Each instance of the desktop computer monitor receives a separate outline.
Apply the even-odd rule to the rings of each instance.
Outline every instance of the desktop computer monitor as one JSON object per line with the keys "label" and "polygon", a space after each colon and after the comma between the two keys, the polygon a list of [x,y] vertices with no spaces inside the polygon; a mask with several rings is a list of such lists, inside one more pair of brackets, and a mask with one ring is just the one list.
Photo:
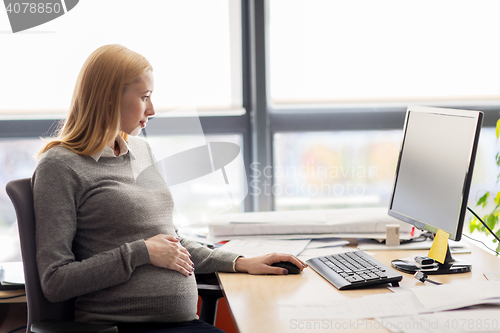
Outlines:
{"label": "desktop computer monitor", "polygon": [[[440,229],[448,233],[450,239],[457,241],[461,239],[469,192],[478,142],[483,116],[483,112],[450,109],[410,106],[407,111],[404,126],[404,132],[388,214],[413,225],[417,228],[435,233]],[[461,262],[452,258],[448,248],[445,263],[427,267],[424,271],[429,274],[454,273],[470,271],[470,264]],[[401,260],[394,260],[392,264],[397,269],[411,272],[422,268]]]}

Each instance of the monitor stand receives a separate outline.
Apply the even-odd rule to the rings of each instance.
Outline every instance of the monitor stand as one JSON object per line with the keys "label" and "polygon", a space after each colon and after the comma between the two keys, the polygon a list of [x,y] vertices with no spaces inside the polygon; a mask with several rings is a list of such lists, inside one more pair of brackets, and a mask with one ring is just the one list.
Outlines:
{"label": "monitor stand", "polygon": [[423,272],[428,275],[447,274],[462,273],[471,272],[471,264],[465,261],[459,259],[455,259],[452,257],[449,245],[448,244],[444,263],[442,264],[436,261],[433,265],[421,265],[415,262],[402,259],[396,259],[391,262],[392,267],[404,272],[413,274],[418,271]]}

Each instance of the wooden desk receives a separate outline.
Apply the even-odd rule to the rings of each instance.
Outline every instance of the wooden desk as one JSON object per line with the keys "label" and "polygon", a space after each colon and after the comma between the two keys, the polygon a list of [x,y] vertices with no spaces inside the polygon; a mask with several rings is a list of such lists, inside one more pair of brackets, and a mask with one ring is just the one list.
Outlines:
{"label": "wooden desk", "polygon": [[[269,332],[295,332],[299,331],[310,332],[390,332],[384,328],[378,327],[378,323],[372,320],[340,320],[330,321],[321,328],[316,330],[298,325],[299,321],[280,320],[278,303],[283,301],[300,303],[340,299],[346,297],[361,297],[366,295],[392,292],[384,286],[358,290],[339,291],[311,268],[307,268],[300,275],[274,276],[270,275],[261,276],[238,273],[218,273],[219,278],[232,315],[238,329],[240,333]],[[483,273],[500,272],[500,259],[484,250],[472,245],[468,244],[473,251],[469,254],[457,254],[453,256],[469,261],[472,265],[472,272],[459,274],[443,275],[432,275],[431,279],[444,283],[453,283],[469,281],[486,281]],[[419,251],[414,250],[410,251],[366,251],[376,259],[389,266],[392,259],[403,258],[413,255],[426,255],[429,250]],[[400,283],[400,288],[425,287],[430,283],[424,284],[415,279],[411,274],[402,273],[403,279]]]}
{"label": "wooden desk", "polygon": [[[23,326],[26,326],[27,318],[26,296],[16,297],[13,296],[24,295],[26,290],[22,289],[20,290],[16,290],[0,291],[0,332],[8,332]],[[3,298],[7,298],[9,299],[1,299]],[[9,297],[15,297],[13,298],[8,298]]]}
{"label": "wooden desk", "polygon": [[[0,290],[0,303],[26,303],[26,296],[15,297],[21,295],[25,295],[25,290],[23,289],[19,289],[21,290]],[[9,298],[12,297],[14,298]],[[6,298],[8,299],[3,299]]]}

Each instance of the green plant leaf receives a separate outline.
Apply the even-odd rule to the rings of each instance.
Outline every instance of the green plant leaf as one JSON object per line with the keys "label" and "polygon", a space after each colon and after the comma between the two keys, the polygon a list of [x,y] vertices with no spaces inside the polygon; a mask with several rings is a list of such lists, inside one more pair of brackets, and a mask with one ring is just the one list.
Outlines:
{"label": "green plant leaf", "polygon": [[[487,232],[486,228],[484,227],[483,223],[478,220],[476,222],[476,230],[480,232]],[[486,214],[488,215],[483,216],[482,220],[485,221],[487,221],[490,215],[491,214]]]}
{"label": "green plant leaf", "polygon": [[489,228],[493,230],[498,221],[498,216],[493,215],[495,214],[490,214],[485,222]]}
{"label": "green plant leaf", "polygon": [[495,156],[497,166],[500,166],[500,152],[496,154],[496,158]]}
{"label": "green plant leaf", "polygon": [[477,218],[473,218],[470,222],[469,226],[470,232],[471,233],[473,233],[477,228]]}
{"label": "green plant leaf", "polygon": [[[486,230],[485,226],[481,223],[482,224],[478,224],[477,229],[480,232],[484,232],[482,233],[486,232]],[[487,219],[487,216],[486,216],[484,217],[483,218],[483,219]]]}
{"label": "green plant leaf", "polygon": [[[500,242],[496,249],[496,252],[500,252]],[[499,255],[497,254],[496,254],[497,256]]]}
{"label": "green plant leaf", "polygon": [[500,191],[499,191],[496,196],[494,200],[494,202],[497,206],[500,205]]}
{"label": "green plant leaf", "polygon": [[478,206],[482,206],[484,208],[486,206],[487,202],[490,192],[488,192],[490,191],[486,192],[483,196],[479,198],[476,205]]}
{"label": "green plant leaf", "polygon": [[499,138],[500,130],[500,119],[498,119],[496,125],[496,135],[497,139]]}

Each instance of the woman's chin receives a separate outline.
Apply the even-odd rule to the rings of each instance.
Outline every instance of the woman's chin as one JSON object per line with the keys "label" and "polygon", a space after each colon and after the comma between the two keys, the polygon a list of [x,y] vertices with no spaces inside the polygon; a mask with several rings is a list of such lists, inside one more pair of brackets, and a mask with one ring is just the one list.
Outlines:
{"label": "woman's chin", "polygon": [[128,134],[131,136],[136,136],[140,134],[141,130],[141,126],[136,127],[133,131],[130,131],[132,132]]}

